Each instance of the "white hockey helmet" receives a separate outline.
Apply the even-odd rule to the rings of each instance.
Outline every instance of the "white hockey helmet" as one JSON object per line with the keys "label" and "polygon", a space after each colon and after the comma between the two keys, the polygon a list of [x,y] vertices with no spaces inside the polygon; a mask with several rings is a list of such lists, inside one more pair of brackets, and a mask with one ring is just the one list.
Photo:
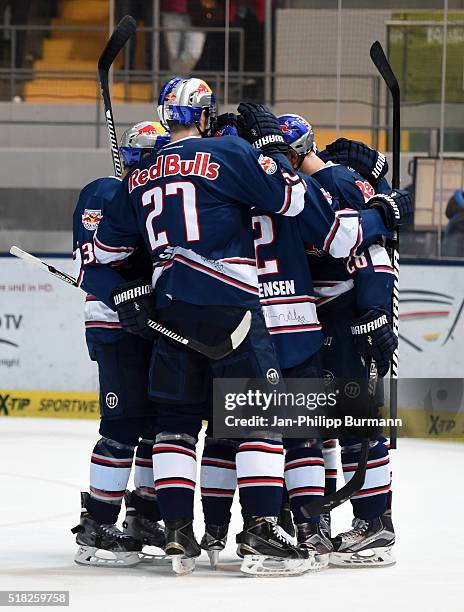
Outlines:
{"label": "white hockey helmet", "polygon": [[144,153],[156,153],[159,149],[170,141],[170,133],[158,122],[143,121],[136,124],[124,132],[121,138],[119,151],[125,167],[129,167],[139,163]]}
{"label": "white hockey helmet", "polygon": [[214,94],[209,86],[205,81],[195,78],[190,78],[174,77],[163,86],[160,93],[158,104],[158,115],[162,124],[167,127],[173,124],[182,125],[199,125],[200,119],[203,111],[207,110],[206,121],[206,127],[205,131],[202,135],[209,131],[211,124],[211,120],[215,118],[217,114],[217,107]]}

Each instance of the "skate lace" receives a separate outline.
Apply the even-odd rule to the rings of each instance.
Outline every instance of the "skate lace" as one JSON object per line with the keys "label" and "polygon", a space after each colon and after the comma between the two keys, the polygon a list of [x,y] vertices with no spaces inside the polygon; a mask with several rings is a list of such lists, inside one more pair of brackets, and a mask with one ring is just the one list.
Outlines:
{"label": "skate lace", "polygon": [[115,526],[117,525],[108,524],[110,525],[101,525],[101,529],[102,533],[109,536],[120,540],[129,538],[128,537],[128,536],[121,531]]}
{"label": "skate lace", "polygon": [[276,539],[286,544],[289,544],[290,542],[286,536],[285,538],[285,534],[281,527],[278,524],[278,519],[275,517],[264,517],[265,520],[271,525],[273,534],[275,535]]}
{"label": "skate lace", "polygon": [[363,519],[355,518],[352,524],[352,529],[349,531],[341,533],[340,536],[343,540],[352,540],[362,535],[367,531],[369,527],[369,523]]}

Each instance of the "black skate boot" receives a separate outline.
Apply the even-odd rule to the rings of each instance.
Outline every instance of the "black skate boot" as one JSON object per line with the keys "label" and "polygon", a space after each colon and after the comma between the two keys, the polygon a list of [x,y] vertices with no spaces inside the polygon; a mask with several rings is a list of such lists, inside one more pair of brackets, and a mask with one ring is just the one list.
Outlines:
{"label": "black skate boot", "polygon": [[302,574],[310,569],[310,564],[308,551],[299,549],[291,543],[288,536],[278,524],[277,517],[254,517],[245,520],[243,531],[237,535],[238,551],[239,555],[243,557],[241,572],[256,576],[286,576]]}
{"label": "black skate boot", "polygon": [[[152,546],[158,548],[164,549],[166,541],[165,538],[164,528],[160,522],[152,520],[146,517],[134,507],[134,500],[135,492],[126,491],[124,498],[126,506],[126,515],[122,525],[124,534],[128,535],[137,540],[141,540],[144,546]],[[166,555],[154,555],[142,552],[140,557],[143,562],[152,562],[163,561]]]}
{"label": "black skate boot", "polygon": [[94,520],[87,510],[87,505],[89,498],[89,493],[82,491],[81,496],[82,511],[79,524],[71,530],[76,536],[76,541],[79,547],[74,560],[79,564],[99,566],[112,566],[123,567],[135,565],[140,562],[139,555],[142,549],[141,541],[123,533],[113,524],[100,524]]}
{"label": "black skate boot", "polygon": [[207,524],[205,527],[205,533],[203,536],[200,544],[201,548],[207,552],[212,569],[216,569],[218,562],[220,552],[224,549],[226,544],[229,525],[217,525]]}
{"label": "black skate boot", "polygon": [[334,550],[330,559],[331,565],[344,566],[373,566],[390,565],[395,563],[395,558],[392,549],[395,543],[395,535],[391,515],[392,510],[388,509],[381,517],[369,520],[355,518],[352,523],[353,528],[347,532],[341,533],[332,539]]}
{"label": "black skate boot", "polygon": [[320,517],[320,527],[323,534],[330,540],[331,538],[331,517],[330,512],[319,515],[321,516]]}
{"label": "black skate boot", "polygon": [[330,540],[324,532],[321,523],[303,523],[297,525],[297,539],[299,548],[307,550],[312,563],[311,569],[315,570],[325,568],[329,563],[330,555],[333,550],[332,544]]}
{"label": "black skate boot", "polygon": [[294,538],[296,534],[291,511],[289,503],[282,503],[280,514],[278,518],[278,524],[290,537]]}
{"label": "black skate boot", "polygon": [[201,549],[195,537],[193,530],[193,524],[191,519],[180,519],[173,521],[165,521],[165,528],[166,540],[165,553],[171,559],[173,571],[177,574],[186,574],[192,572],[195,567],[195,558],[201,554]]}

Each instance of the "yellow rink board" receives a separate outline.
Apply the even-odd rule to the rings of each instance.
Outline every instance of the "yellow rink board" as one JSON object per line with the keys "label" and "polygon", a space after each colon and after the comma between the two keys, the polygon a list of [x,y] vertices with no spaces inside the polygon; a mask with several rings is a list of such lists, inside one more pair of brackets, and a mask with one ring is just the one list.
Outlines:
{"label": "yellow rink board", "polygon": [[32,391],[0,390],[0,418],[4,416],[33,417],[95,419],[99,418],[99,396],[96,392],[50,391]]}

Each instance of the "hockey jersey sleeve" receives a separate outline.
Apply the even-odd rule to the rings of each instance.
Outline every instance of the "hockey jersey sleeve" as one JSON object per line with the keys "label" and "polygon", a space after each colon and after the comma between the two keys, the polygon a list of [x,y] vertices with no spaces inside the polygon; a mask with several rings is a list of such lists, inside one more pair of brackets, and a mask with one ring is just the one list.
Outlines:
{"label": "hockey jersey sleeve", "polygon": [[373,244],[359,256],[351,258],[347,261],[347,270],[353,275],[356,306],[359,316],[372,309],[385,311],[390,314],[391,306],[391,301],[394,278],[394,273],[389,256],[385,248],[379,244]]}
{"label": "hockey jersey sleeve", "polygon": [[97,227],[104,217],[107,200],[103,197],[95,195],[89,195],[88,190],[84,189],[80,195],[73,216],[73,251],[74,275],[79,286],[87,293],[95,297],[109,307],[114,309],[111,293],[113,287],[124,282],[123,277],[115,270],[108,266],[97,266],[94,249],[94,237]]}
{"label": "hockey jersey sleeve", "polygon": [[357,255],[388,232],[378,212],[372,209],[358,211],[351,209],[340,209],[333,197],[314,179],[310,177],[304,177],[307,187],[304,210],[298,217],[301,235],[305,243],[311,244],[335,258],[343,258]]}
{"label": "hockey jersey sleeve", "polygon": [[254,149],[251,145],[240,138],[227,137],[227,142],[233,145],[229,146],[228,165],[228,170],[235,178],[230,185],[231,189],[230,194],[240,202],[267,212],[281,214],[287,216],[295,216],[303,210],[305,198],[305,183],[301,177],[294,172],[285,155],[277,154],[272,157]]}
{"label": "hockey jersey sleeve", "polygon": [[138,230],[136,216],[129,197],[126,178],[122,183],[120,187],[107,207],[107,213],[102,220],[94,237],[94,248],[96,263],[101,264],[114,264],[122,261],[131,255],[140,245],[141,238]]}

